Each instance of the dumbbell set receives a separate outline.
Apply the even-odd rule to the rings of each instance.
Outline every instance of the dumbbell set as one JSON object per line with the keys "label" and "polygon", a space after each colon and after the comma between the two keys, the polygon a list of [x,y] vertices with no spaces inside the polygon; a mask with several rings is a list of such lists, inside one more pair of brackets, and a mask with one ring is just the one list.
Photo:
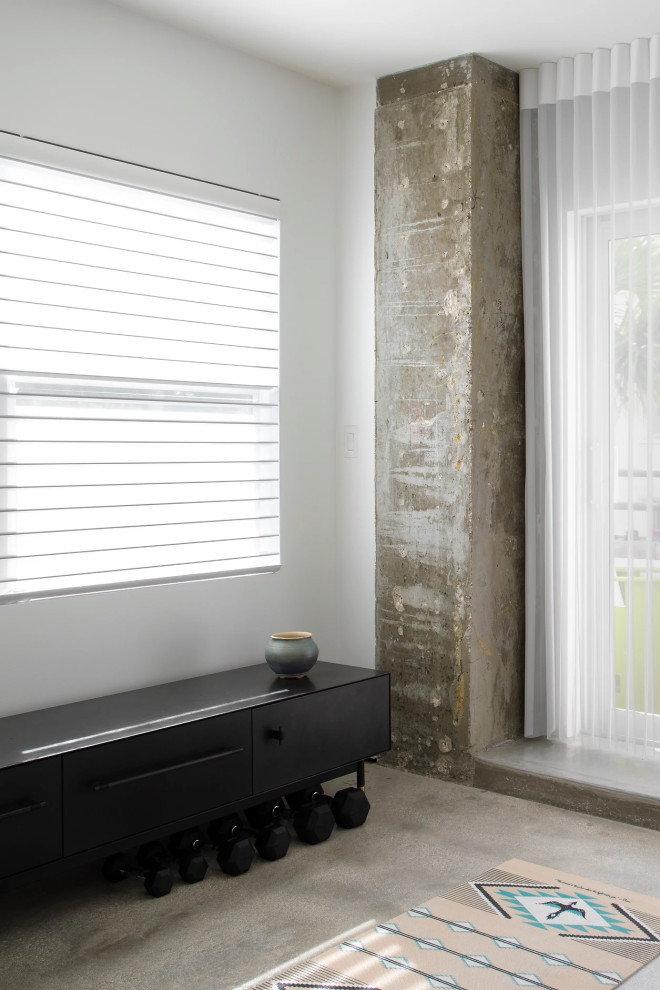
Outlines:
{"label": "dumbbell set", "polygon": [[147,893],[157,898],[168,894],[173,886],[175,868],[185,883],[197,883],[204,879],[209,867],[204,850],[210,846],[215,852],[218,865],[224,874],[235,876],[247,873],[257,853],[263,860],[275,861],[287,855],[291,839],[289,823],[300,840],[308,844],[317,844],[329,838],[336,824],[345,829],[362,826],[369,812],[370,804],[363,790],[357,787],[343,788],[332,797],[326,794],[320,784],[256,806],[212,821],[204,828],[191,828],[171,836],[166,845],[158,841],[151,841],[139,847],[134,861],[124,853],[113,854],[104,861],[103,873],[107,880],[114,883],[130,878],[142,880]]}

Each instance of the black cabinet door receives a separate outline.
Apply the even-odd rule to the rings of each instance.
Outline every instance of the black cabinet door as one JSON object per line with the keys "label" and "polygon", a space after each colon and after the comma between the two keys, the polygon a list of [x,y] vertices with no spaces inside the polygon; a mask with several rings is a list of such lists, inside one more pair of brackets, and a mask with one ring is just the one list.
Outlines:
{"label": "black cabinet door", "polygon": [[258,793],[286,787],[302,779],[318,775],[322,779],[324,773],[390,749],[389,678],[385,675],[367,680],[264,706],[253,710],[254,793]]}
{"label": "black cabinet door", "polygon": [[251,792],[251,744],[249,711],[241,711],[213,718],[200,720],[63,755],[64,833],[64,854],[68,855],[161,826],[166,833],[168,824],[187,816],[200,815],[219,806],[248,796]]}
{"label": "black cabinet door", "polygon": [[61,757],[55,757],[0,770],[0,877],[5,877],[59,858],[62,854],[61,813]]}

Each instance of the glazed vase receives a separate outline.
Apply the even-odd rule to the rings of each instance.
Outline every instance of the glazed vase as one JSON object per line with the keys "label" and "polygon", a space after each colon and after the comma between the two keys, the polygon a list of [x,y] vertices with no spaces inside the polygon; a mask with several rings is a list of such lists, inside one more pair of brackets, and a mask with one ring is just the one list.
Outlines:
{"label": "glazed vase", "polygon": [[271,670],[279,677],[303,677],[313,666],[317,660],[319,652],[310,632],[292,631],[272,634],[265,650],[265,659]]}

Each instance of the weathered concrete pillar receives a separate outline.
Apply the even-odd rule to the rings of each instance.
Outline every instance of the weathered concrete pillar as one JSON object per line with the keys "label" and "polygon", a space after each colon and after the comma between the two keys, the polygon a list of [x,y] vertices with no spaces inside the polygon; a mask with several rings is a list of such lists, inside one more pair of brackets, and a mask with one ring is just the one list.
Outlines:
{"label": "weathered concrete pillar", "polygon": [[473,752],[522,732],[524,587],[523,578],[524,471],[523,358],[517,75],[478,56],[466,56],[379,80],[376,119],[376,346],[377,666],[392,673],[393,765],[432,775],[470,780]]}

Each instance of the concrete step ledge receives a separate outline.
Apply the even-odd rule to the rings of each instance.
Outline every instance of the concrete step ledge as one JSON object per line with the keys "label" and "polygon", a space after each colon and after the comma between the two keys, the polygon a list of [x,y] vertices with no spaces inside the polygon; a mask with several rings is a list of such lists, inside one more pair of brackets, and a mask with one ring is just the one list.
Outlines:
{"label": "concrete step ledge", "polygon": [[579,779],[571,779],[564,771],[554,772],[551,766],[545,771],[537,765],[533,767],[519,765],[518,752],[512,750],[511,759],[507,760],[506,747],[509,743],[476,756],[474,782],[475,787],[616,821],[651,829],[660,830],[660,798],[654,794],[640,793],[614,786],[603,786],[602,782],[588,782],[583,771]]}

